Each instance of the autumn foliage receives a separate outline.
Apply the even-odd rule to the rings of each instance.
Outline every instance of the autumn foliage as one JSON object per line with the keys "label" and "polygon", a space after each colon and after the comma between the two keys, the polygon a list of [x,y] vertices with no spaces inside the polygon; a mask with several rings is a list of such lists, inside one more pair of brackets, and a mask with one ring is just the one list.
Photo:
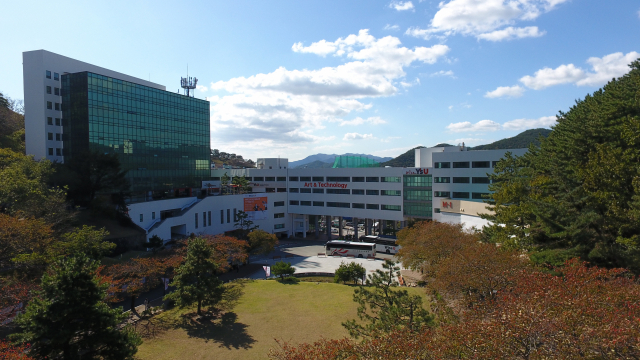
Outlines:
{"label": "autumn foliage", "polygon": [[28,347],[27,345],[14,345],[9,342],[5,340],[0,340],[0,360],[30,360],[35,359],[25,354]]}

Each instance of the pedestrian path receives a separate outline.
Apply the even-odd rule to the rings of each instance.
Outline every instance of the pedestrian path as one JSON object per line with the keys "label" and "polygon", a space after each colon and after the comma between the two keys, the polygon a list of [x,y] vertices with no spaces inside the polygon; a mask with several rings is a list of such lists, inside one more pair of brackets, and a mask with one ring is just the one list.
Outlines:
{"label": "pedestrian path", "polygon": [[[292,266],[296,268],[296,274],[309,273],[318,273],[333,274],[342,262],[348,263],[353,262],[359,263],[361,265],[366,269],[368,274],[378,269],[382,269],[382,265],[385,260],[375,259],[371,260],[367,259],[346,257],[320,256],[310,256],[306,257],[298,256],[293,257],[287,257],[272,259],[265,259],[261,261],[261,265],[266,265],[273,266],[278,261],[290,262]],[[261,268],[260,270],[248,276],[253,279],[265,279],[265,273]]]}

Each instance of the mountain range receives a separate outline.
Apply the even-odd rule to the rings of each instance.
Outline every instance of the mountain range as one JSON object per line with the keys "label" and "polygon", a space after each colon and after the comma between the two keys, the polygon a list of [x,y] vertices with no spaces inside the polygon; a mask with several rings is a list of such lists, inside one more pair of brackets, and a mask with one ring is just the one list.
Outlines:
{"label": "mountain range", "polygon": [[[336,156],[339,156],[336,154],[320,154],[322,153],[308,156],[301,160],[293,161],[289,162],[289,168],[331,168],[333,165]],[[347,153],[345,154],[341,154],[341,156],[361,156],[372,159],[378,162],[385,162],[394,158],[390,157],[380,157],[367,154],[361,154]]]}

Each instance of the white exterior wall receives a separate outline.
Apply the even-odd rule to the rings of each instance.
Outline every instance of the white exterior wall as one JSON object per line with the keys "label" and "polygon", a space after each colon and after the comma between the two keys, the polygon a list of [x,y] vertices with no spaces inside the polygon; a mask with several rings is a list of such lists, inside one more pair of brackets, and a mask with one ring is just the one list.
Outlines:
{"label": "white exterior wall", "polygon": [[433,221],[445,222],[453,224],[463,224],[463,228],[466,230],[470,230],[474,228],[481,230],[483,226],[489,225],[490,222],[481,218],[480,217],[454,213],[440,213],[434,215]]}
{"label": "white exterior wall", "polygon": [[[46,108],[47,101],[61,104],[62,96],[56,96],[53,90],[55,88],[61,88],[61,78],[63,74],[87,71],[159,89],[165,90],[164,86],[110,70],[43,50],[23,52],[23,72],[24,94],[25,124],[26,154],[34,155],[36,160],[45,159],[62,162],[63,156],[56,156],[55,148],[62,148],[62,141],[56,141],[55,134],[62,134],[62,126],[55,125],[55,118],[62,118],[62,111],[50,110]],[[53,117],[54,125],[47,125],[47,117]],[[52,94],[46,94],[46,86],[52,86]],[[48,148],[54,148],[54,156],[48,156]],[[47,70],[52,72],[51,79],[47,79],[45,75]],[[54,133],[54,140],[47,140],[48,133]],[[59,80],[54,80],[54,73],[59,73]]]}

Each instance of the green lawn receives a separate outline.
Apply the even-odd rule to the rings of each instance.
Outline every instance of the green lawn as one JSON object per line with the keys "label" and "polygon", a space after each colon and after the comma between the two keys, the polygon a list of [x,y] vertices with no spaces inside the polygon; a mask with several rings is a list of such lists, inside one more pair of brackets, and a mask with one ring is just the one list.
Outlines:
{"label": "green lawn", "polygon": [[[340,338],[348,335],[341,325],[342,320],[356,318],[356,303],[352,302],[353,287],[338,284],[306,282],[290,285],[272,281],[256,281],[245,284],[244,292],[235,308],[220,319],[212,322],[205,321],[195,322],[180,316],[183,311],[173,310],[161,315],[164,320],[172,324],[169,329],[150,339],[146,339],[139,349],[138,358],[143,359],[265,359],[270,348],[276,346],[274,338],[294,342],[312,342],[322,338]],[[424,294],[423,289],[409,288],[410,293]]]}

